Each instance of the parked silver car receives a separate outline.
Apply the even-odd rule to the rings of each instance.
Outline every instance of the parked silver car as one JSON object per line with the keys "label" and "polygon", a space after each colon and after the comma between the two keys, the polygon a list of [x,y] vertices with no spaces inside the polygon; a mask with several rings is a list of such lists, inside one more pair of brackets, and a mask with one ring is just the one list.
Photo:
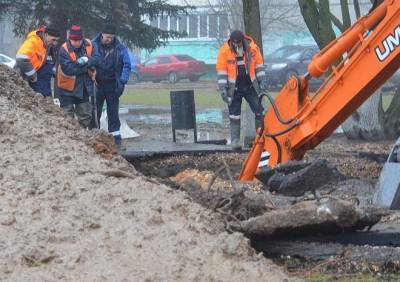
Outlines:
{"label": "parked silver car", "polygon": [[16,63],[15,59],[12,58],[4,54],[0,53],[0,64],[8,66],[8,67],[13,68],[15,67]]}
{"label": "parked silver car", "polygon": [[[294,75],[296,76],[305,74],[307,72],[307,68],[313,57],[320,49],[315,45],[287,45],[279,48],[270,54],[265,56],[265,69],[268,81],[268,85],[271,90],[280,90],[290,77]],[[400,87],[400,69],[382,86],[382,91],[393,91],[399,87]],[[309,82],[309,86],[312,91],[317,90],[324,80],[324,75],[320,78],[312,78]]]}
{"label": "parked silver car", "polygon": [[[273,89],[280,89],[287,81],[293,75],[297,76],[305,74],[307,72],[307,68],[312,58],[319,50],[316,45],[287,45],[279,48],[270,54],[265,56],[265,69],[269,87]],[[323,78],[314,78],[310,80],[310,88],[317,88],[323,82]]]}

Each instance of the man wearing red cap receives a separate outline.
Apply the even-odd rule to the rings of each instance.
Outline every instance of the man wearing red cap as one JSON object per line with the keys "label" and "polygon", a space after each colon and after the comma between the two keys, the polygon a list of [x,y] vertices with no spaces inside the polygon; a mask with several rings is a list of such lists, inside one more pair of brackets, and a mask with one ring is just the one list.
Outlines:
{"label": "man wearing red cap", "polygon": [[228,105],[231,134],[231,145],[233,150],[237,150],[241,149],[240,142],[240,129],[241,105],[243,97],[248,102],[251,109],[255,115],[255,120],[256,128],[261,127],[263,120],[263,108],[258,98],[259,94],[266,89],[266,78],[263,66],[263,58],[259,48],[251,37],[238,30],[234,30],[231,34],[229,39],[220,49],[218,54],[216,68],[218,76],[218,86],[222,98]]}
{"label": "man wearing red cap", "polygon": [[20,47],[16,55],[17,68],[21,71],[22,76],[27,79],[29,84],[34,91],[40,93],[44,96],[51,96],[52,93],[51,88],[51,79],[54,73],[53,69],[55,61],[55,56],[54,48],[60,36],[58,29],[50,26],[46,26],[33,31],[28,34],[27,38]]}
{"label": "man wearing red cap", "polygon": [[81,27],[77,25],[73,25],[69,31],[67,40],[60,49],[59,54],[59,66],[57,72],[57,81],[58,93],[60,101],[60,106],[64,109],[66,113],[72,117],[76,115],[80,125],[84,128],[90,128],[92,116],[92,107],[89,99],[94,95],[93,90],[93,71],[99,60],[99,54],[93,47],[90,39],[84,39]]}

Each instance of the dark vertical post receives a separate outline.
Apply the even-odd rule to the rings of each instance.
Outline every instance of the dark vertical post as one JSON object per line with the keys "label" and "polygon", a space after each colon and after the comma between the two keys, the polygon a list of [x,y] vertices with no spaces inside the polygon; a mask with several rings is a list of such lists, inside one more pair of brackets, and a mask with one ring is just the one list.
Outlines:
{"label": "dark vertical post", "polygon": [[183,90],[181,91],[170,91],[171,113],[171,120],[173,135],[173,142],[176,142],[176,137],[175,130],[180,129],[194,129],[194,142],[197,142],[196,114],[195,110],[194,90]]}
{"label": "dark vertical post", "polygon": [[193,93],[192,106],[193,112],[192,110],[192,115],[194,134],[194,143],[197,143],[197,133],[196,116],[195,104],[194,95],[194,91]]}

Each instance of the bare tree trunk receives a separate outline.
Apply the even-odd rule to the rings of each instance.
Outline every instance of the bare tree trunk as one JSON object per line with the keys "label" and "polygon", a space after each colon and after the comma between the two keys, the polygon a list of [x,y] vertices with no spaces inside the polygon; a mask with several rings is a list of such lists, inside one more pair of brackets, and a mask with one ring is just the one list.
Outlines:
{"label": "bare tree trunk", "polygon": [[340,1],[342,16],[344,29],[348,29],[351,25],[351,20],[349,11],[349,7],[348,0],[342,0]]}
{"label": "bare tree trunk", "polygon": [[[243,17],[245,28],[245,33],[251,36],[255,41],[262,53],[262,43],[261,24],[260,19],[259,0],[242,0],[243,6]],[[246,108],[243,112],[241,116],[241,126],[242,138],[244,146],[247,146],[254,140],[256,132],[255,131],[255,116],[252,112],[248,104],[246,102]]]}
{"label": "bare tree trunk", "polygon": [[263,48],[262,41],[261,25],[260,18],[259,0],[244,0],[242,1],[243,5],[243,17],[245,29],[245,33],[251,36],[255,41],[262,53]]}
{"label": "bare tree trunk", "polygon": [[384,114],[384,129],[386,137],[392,139],[398,138],[400,135],[400,89],[399,87],[396,91],[392,100],[389,107]]}
{"label": "bare tree trunk", "polygon": [[329,7],[329,0],[321,0],[318,5],[315,1],[303,0],[298,0],[301,12],[308,28],[320,49],[324,47],[330,42],[336,38],[335,34],[332,27],[331,21],[332,19]]}
{"label": "bare tree trunk", "polygon": [[359,2],[358,0],[353,0],[354,8],[354,9],[356,16],[357,19],[361,17],[361,14]]}
{"label": "bare tree trunk", "polygon": [[318,21],[318,25],[320,30],[320,36],[322,40],[325,44],[326,45],[336,38],[336,36],[331,23],[329,0],[320,0],[320,10],[319,8],[320,16]]}
{"label": "bare tree trunk", "polygon": [[342,128],[346,136],[350,139],[355,139],[378,140],[382,139],[386,136],[383,130],[383,121],[382,98],[382,94],[379,89],[375,94],[370,97],[359,109],[355,112],[342,124]]}

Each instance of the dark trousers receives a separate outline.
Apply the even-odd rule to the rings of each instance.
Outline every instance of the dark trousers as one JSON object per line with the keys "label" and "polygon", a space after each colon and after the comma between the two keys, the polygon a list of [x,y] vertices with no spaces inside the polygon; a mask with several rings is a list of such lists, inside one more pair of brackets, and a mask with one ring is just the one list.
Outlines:
{"label": "dark trousers", "polygon": [[73,118],[76,116],[82,128],[91,128],[92,112],[92,107],[89,101],[89,96],[85,88],[84,94],[82,99],[77,97],[71,96],[59,95],[60,106],[69,116]]}
{"label": "dark trousers", "polygon": [[264,110],[260,102],[259,101],[258,96],[256,92],[253,87],[248,87],[244,88],[240,88],[236,90],[235,90],[232,102],[228,108],[229,110],[229,115],[230,119],[240,119],[242,99],[244,98],[248,103],[251,109],[255,115],[256,116],[256,120],[258,119],[262,119],[263,111]]}
{"label": "dark trousers", "polygon": [[119,117],[119,97],[115,93],[115,86],[116,88],[115,82],[99,82],[97,89],[96,99],[98,120],[100,121],[103,106],[105,101],[107,106],[108,127],[108,131],[115,136],[120,134],[120,127],[121,125]]}

